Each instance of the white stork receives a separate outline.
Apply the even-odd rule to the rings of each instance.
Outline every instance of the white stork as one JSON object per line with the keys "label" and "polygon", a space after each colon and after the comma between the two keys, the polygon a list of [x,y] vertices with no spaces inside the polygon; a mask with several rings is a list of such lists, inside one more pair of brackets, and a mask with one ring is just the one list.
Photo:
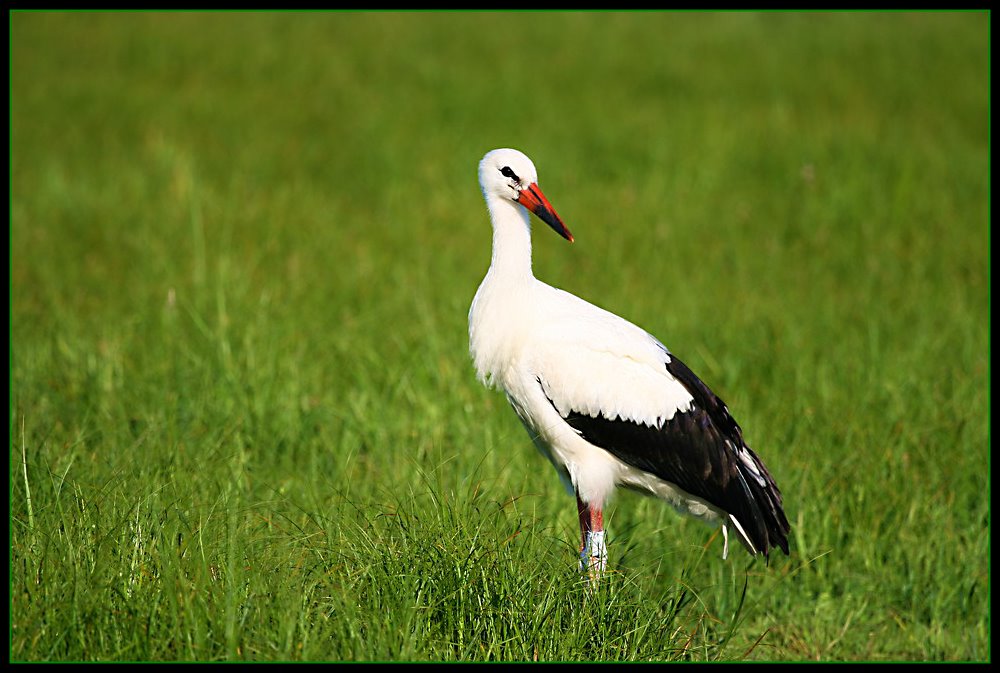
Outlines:
{"label": "white stork", "polygon": [[486,154],[479,164],[479,180],[493,226],[492,261],[469,310],[470,350],[478,376],[486,385],[502,388],[540,452],[552,463],[567,489],[576,494],[581,532],[580,568],[598,576],[608,565],[602,510],[617,485],[667,500],[680,512],[723,527],[723,559],[728,555],[728,526],[753,556],[777,546],[787,555],[789,524],[783,511],[780,492],[764,464],[745,443],[741,430],[722,400],[652,335],[622,318],[533,277],[529,210],[570,242],[574,239],[538,186],[536,169],[529,158],[515,149],[496,149]]}

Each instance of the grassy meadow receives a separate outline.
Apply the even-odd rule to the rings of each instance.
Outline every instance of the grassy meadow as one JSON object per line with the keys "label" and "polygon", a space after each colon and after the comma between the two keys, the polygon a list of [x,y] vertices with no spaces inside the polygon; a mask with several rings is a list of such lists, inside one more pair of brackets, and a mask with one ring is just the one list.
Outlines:
{"label": "grassy meadow", "polygon": [[[452,12],[17,12],[10,13],[10,659],[16,661],[990,661],[989,256],[989,13]],[[571,246],[541,225],[534,231],[535,275],[634,321],[656,335],[723,398],[781,487],[791,527],[791,555],[753,560],[738,546],[723,562],[721,534],[651,499],[620,492],[608,512],[611,574],[589,593],[576,570],[576,507],[503,398],[477,382],[467,352],[468,306],[489,264],[491,233],[475,172],[483,153],[508,145],[533,158],[544,190],[577,239]]]}

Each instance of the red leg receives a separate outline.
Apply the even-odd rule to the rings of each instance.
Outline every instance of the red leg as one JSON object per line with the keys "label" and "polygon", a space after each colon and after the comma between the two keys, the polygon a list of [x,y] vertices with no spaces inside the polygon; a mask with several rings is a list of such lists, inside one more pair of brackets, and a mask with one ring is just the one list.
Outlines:
{"label": "red leg", "polygon": [[577,494],[578,513],[582,538],[580,554],[581,558],[581,571],[588,570],[593,578],[605,569],[607,561],[607,553],[604,538],[603,513],[601,507],[585,504]]}

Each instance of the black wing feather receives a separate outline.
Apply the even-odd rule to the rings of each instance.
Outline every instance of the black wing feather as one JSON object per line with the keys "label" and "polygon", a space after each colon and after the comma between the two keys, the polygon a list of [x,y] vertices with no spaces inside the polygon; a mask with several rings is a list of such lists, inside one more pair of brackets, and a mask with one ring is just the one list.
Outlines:
{"label": "black wing feather", "polygon": [[[671,355],[666,368],[693,396],[693,406],[687,411],[679,410],[668,420],[657,427],[618,418],[594,417],[572,410],[564,419],[588,441],[606,450],[626,464],[650,473],[721,509],[737,519],[757,550],[766,554],[771,547],[779,547],[787,555],[789,525],[782,508],[781,494],[765,466],[744,441],[741,430],[724,403],[682,362]],[[755,465],[759,478],[741,459],[741,454]]]}

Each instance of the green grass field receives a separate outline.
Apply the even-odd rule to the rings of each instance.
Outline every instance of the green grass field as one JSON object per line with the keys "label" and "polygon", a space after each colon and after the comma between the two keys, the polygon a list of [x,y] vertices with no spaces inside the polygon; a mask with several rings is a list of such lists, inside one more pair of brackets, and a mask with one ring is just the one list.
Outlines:
{"label": "green grass field", "polygon": [[[990,660],[989,259],[989,13],[182,13],[14,12],[10,17],[11,134],[10,659],[17,661],[639,660]],[[721,535],[657,501],[622,492],[609,508],[611,575],[589,594],[576,571],[576,508],[499,393],[480,387],[467,354],[467,307],[490,262],[490,227],[475,175],[482,154],[505,145],[534,158],[543,188],[577,239],[571,246],[543,226],[535,228],[535,275],[634,321],[658,336],[724,399],[779,483],[792,527],[791,556],[773,555],[768,566],[737,549],[723,562]]]}

